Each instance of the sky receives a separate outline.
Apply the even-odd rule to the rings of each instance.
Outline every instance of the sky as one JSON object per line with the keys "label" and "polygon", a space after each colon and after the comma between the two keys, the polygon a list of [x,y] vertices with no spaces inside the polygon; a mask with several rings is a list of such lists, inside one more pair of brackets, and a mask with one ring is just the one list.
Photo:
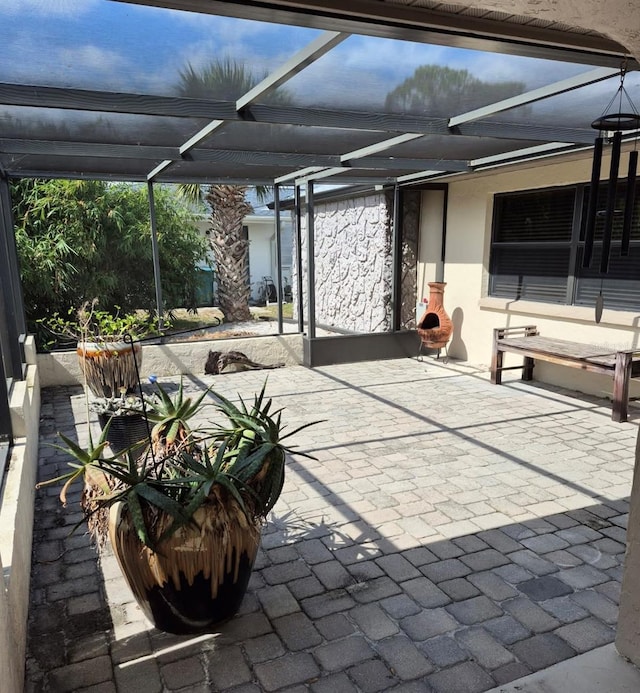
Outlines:
{"label": "sky", "polygon": [[[188,65],[198,68],[217,58],[231,58],[242,61],[261,76],[284,62],[320,34],[319,30],[190,13],[102,0],[1,0],[0,5],[0,24],[3,28],[3,40],[0,44],[0,81],[9,82],[168,95],[176,94],[182,70]],[[386,95],[422,65],[439,64],[466,70],[483,81],[521,81],[529,90],[589,70],[588,66],[360,36],[352,36],[288,82],[287,89],[296,104],[358,109],[382,106]],[[592,88],[591,94],[611,95],[611,83]]]}

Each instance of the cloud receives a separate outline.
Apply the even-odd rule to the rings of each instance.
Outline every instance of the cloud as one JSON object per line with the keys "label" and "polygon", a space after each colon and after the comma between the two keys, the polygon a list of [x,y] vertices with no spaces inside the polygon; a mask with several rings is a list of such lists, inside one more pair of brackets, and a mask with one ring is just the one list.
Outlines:
{"label": "cloud", "polygon": [[55,64],[67,69],[72,73],[80,72],[82,74],[92,73],[120,75],[119,80],[122,79],[122,74],[129,62],[119,53],[89,44],[79,46],[58,48]]}
{"label": "cloud", "polygon": [[[3,81],[94,89],[98,83],[100,88],[107,89],[126,90],[125,80],[136,72],[136,67],[119,53],[88,43],[82,45],[62,44],[47,44],[45,51],[37,35],[26,32],[13,34],[10,41],[0,47],[0,62],[3,66],[2,73]],[[22,59],[16,60],[15,55],[20,55]]]}
{"label": "cloud", "polygon": [[154,8],[154,12],[163,11],[171,21],[186,25],[195,30],[200,34],[215,35],[219,37],[233,37],[237,40],[244,39],[263,34],[268,27],[275,26],[256,21],[216,15],[202,14],[193,12],[165,9],[159,10]]}
{"label": "cloud", "polygon": [[0,15],[22,15],[20,16],[30,15],[34,17],[68,17],[75,18],[82,14],[86,14],[91,11],[94,7],[100,4],[101,0],[6,0],[0,4]]}

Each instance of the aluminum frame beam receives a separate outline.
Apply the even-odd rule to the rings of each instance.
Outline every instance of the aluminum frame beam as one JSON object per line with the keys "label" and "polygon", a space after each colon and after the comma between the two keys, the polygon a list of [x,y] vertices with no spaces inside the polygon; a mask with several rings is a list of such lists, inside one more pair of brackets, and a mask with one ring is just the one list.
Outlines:
{"label": "aluminum frame beam", "polygon": [[147,181],[152,182],[158,175],[166,170],[174,163],[173,160],[164,160],[147,174]]}
{"label": "aluminum frame beam", "polygon": [[504,111],[545,99],[558,94],[564,93],[620,75],[621,70],[601,67],[545,86],[459,115],[450,118],[448,123],[450,128]]}
{"label": "aluminum frame beam", "polygon": [[[329,168],[344,168],[348,170],[423,170],[427,168],[443,171],[462,171],[470,169],[467,160],[434,159],[364,156],[353,158],[349,154],[347,161],[341,163],[341,155],[276,152],[262,152],[247,150],[195,149],[185,158],[180,157],[177,148],[157,146],[117,145],[98,143],[82,143],[35,140],[16,140],[0,138],[0,153],[64,156],[88,156],[97,158],[138,160],[142,159],[157,160],[169,157],[171,161],[182,161],[243,164],[252,166],[289,167],[305,166],[304,171],[293,171],[275,179],[279,183]],[[579,140],[568,139],[568,143],[593,143],[594,135],[592,131]]]}
{"label": "aluminum frame beam", "polygon": [[[7,384],[7,375],[5,371],[2,353],[0,353],[0,487],[2,484],[2,479],[5,471],[6,453],[2,448],[3,445],[11,445],[13,441],[13,435],[11,419],[11,414],[9,402],[9,394]],[[1,288],[0,290],[0,310],[2,310],[1,303],[2,303]]]}
{"label": "aluminum frame beam", "polygon": [[[278,125],[299,125],[313,127],[391,133],[413,133],[425,135],[458,135],[496,138],[501,139],[558,140],[566,138],[570,141],[580,142],[593,140],[593,132],[586,128],[570,128],[473,120],[449,128],[447,119],[407,115],[399,115],[347,110],[334,110],[271,105],[252,105],[242,114],[236,113],[233,102],[213,101],[112,92],[104,92],[0,83],[0,104],[56,109],[61,108],[109,113],[130,113],[163,117],[214,117],[218,120],[233,122],[247,121]],[[83,143],[72,142],[67,144],[76,148],[81,154]],[[153,147],[140,146],[141,154]],[[133,145],[107,145],[100,143],[102,147],[129,146]],[[179,147],[165,147],[169,151],[179,151]],[[191,149],[191,155],[201,150]],[[14,137],[15,142],[26,141]],[[58,142],[61,146],[68,143]]]}
{"label": "aluminum frame beam", "polygon": [[150,179],[147,184],[150,225],[152,245],[152,249],[154,276],[158,326],[158,331],[162,333],[163,304],[160,266],[160,262],[156,215],[155,208],[155,199],[154,194],[153,183]]}
{"label": "aluminum frame beam", "polygon": [[18,85],[0,82],[0,104],[28,107],[79,110],[95,112],[135,114],[162,117],[216,119],[234,122],[246,121],[288,125],[296,125],[390,132],[420,132],[424,134],[443,134],[447,132],[447,118],[377,113],[365,111],[325,109],[321,108],[258,104],[249,105],[240,113],[236,111],[234,102],[118,92],[60,88],[35,85]]}
{"label": "aluminum frame beam", "polygon": [[391,331],[396,332],[400,330],[401,324],[401,294],[402,270],[401,265],[402,259],[403,195],[400,186],[396,184],[393,190],[393,217],[391,239],[391,268],[392,272],[391,283]]}
{"label": "aluminum frame beam", "polygon": [[324,167],[314,166],[313,166],[297,171],[292,172],[279,177],[274,180],[274,184],[279,184],[291,181],[319,171],[323,171]]}
{"label": "aluminum frame beam", "polygon": [[1,359],[3,359],[6,377],[18,380],[23,380],[23,363],[24,359],[23,346],[25,333],[24,310],[19,273],[18,259],[15,244],[15,239],[8,182],[5,177],[0,177],[0,341]]}
{"label": "aluminum frame beam", "polygon": [[302,185],[314,180],[318,180],[349,172],[350,168],[338,167],[334,167],[319,171],[315,173],[311,173],[302,177],[295,179],[295,185]]}
{"label": "aluminum frame beam", "polygon": [[316,335],[315,294],[315,240],[314,217],[313,181],[308,179],[306,183],[306,220],[307,242],[307,298],[308,314],[307,318],[308,335],[309,339],[314,339]]}
{"label": "aluminum frame beam", "polygon": [[[357,169],[359,165],[350,166],[349,162],[383,151],[393,147],[422,137],[422,134],[409,133],[405,133],[392,138],[388,139],[348,153],[341,155],[339,160],[345,165],[342,167],[332,167],[322,170],[316,172],[306,173],[299,171],[296,178],[296,184],[324,178],[342,174],[352,169]],[[386,181],[379,181],[381,185]]]}
{"label": "aluminum frame beam", "polygon": [[[346,39],[348,35],[334,32],[327,32],[313,41],[295,55],[236,101],[235,110],[239,113],[253,101],[268,93],[282,84],[318,59],[332,48]],[[227,120],[214,119],[198,131],[179,148],[180,155],[185,156],[192,149],[226,124]],[[151,181],[159,174],[171,166],[173,162],[169,160],[165,160],[148,174],[147,180]]]}
{"label": "aluminum frame beam", "polygon": [[469,162],[470,166],[473,170],[480,170],[494,166],[507,164],[516,162],[520,160],[535,158],[554,154],[565,153],[568,151],[574,151],[575,147],[562,142],[552,142],[546,144],[525,148],[501,154],[476,159]]}
{"label": "aluminum frame beam", "polygon": [[389,169],[394,170],[424,170],[424,168],[430,168],[441,171],[465,171],[469,170],[468,160],[428,159],[407,158],[399,157],[364,157],[356,160],[351,168],[365,170],[385,170]]}
{"label": "aluminum frame beam", "polygon": [[577,143],[592,143],[594,138],[594,131],[589,128],[578,128],[550,126],[494,121],[471,121],[448,130],[450,134],[474,137],[485,137],[497,139],[541,141],[541,142],[556,141],[563,141]]}
{"label": "aluminum frame beam", "polygon": [[282,277],[282,242],[280,204],[280,186],[276,183],[273,187],[274,199],[275,235],[276,273],[277,305],[277,312],[278,334],[283,334],[283,295],[282,288],[283,284]]}
{"label": "aluminum frame beam", "polygon": [[304,333],[304,299],[303,276],[302,243],[302,194],[300,185],[295,185],[294,190],[294,219],[295,227],[294,231],[295,235],[296,261],[296,276],[297,308],[298,332]]}
{"label": "aluminum frame beam", "polygon": [[333,48],[343,42],[350,35],[344,33],[327,31],[303,48],[280,67],[275,70],[264,79],[236,101],[236,110],[240,112],[250,104],[265,96],[296,75],[306,67],[320,58]]}
{"label": "aluminum frame beam", "polygon": [[151,146],[124,144],[110,144],[99,142],[82,142],[51,140],[39,140],[0,138],[0,152],[4,153],[82,157],[87,156],[99,158],[138,159],[149,159],[154,160],[167,159],[176,160],[180,159],[178,147]]}
{"label": "aluminum frame beam", "polygon": [[397,180],[398,183],[414,183],[437,175],[441,175],[444,173],[442,171],[434,170],[427,170],[416,173],[410,174],[398,177]]}
{"label": "aluminum frame beam", "polygon": [[222,127],[226,121],[217,119],[209,123],[179,147],[179,153],[183,156],[197,145],[208,137],[214,132]]}
{"label": "aluminum frame beam", "polygon": [[369,156],[389,149],[393,147],[422,137],[422,134],[410,133],[405,133],[395,137],[346,153],[340,156],[340,162],[345,163],[357,159]]}

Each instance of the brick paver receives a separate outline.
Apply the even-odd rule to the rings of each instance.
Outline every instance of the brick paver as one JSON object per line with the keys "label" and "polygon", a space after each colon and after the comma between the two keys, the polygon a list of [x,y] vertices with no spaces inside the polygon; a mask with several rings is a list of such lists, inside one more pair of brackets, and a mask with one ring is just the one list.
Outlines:
{"label": "brick paver", "polygon": [[[54,488],[37,492],[26,683],[26,693],[67,691],[111,693],[218,690],[251,693],[262,691],[434,691],[438,693],[478,693],[614,640],[636,430],[634,424],[611,424],[609,402],[513,380],[499,388],[453,364],[406,359],[313,369],[291,368],[270,371],[267,390],[292,427],[318,418],[326,421],[301,432],[294,442],[318,459],[291,456],[284,491],[266,527],[249,588],[238,615],[213,634],[190,638],[161,634],[148,624],[137,607],[108,548],[101,560],[82,533],[67,534],[81,516],[76,507],[61,508]],[[50,446],[58,429],[86,441],[83,396],[79,388],[59,388],[43,391],[40,478],[60,474],[67,461]],[[184,380],[187,391],[203,380],[230,398],[249,397],[263,385],[264,373],[251,372]]]}

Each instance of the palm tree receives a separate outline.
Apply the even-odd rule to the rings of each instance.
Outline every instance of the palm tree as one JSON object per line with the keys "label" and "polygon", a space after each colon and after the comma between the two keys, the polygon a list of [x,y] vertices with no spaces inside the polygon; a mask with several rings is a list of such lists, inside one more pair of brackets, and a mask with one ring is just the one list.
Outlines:
{"label": "palm tree", "polygon": [[[210,184],[203,195],[199,185],[179,185],[179,192],[192,202],[205,200],[210,208],[210,242],[216,266],[219,304],[227,322],[236,322],[250,319],[249,301],[250,293],[248,253],[249,243],[243,232],[243,218],[253,210],[246,197],[248,186],[223,184]],[[182,95],[197,98],[235,100],[263,79],[264,75],[255,75],[243,65],[225,57],[197,70],[190,63],[180,74],[179,90]],[[280,92],[271,97],[271,101],[286,101],[287,94]],[[258,186],[258,198],[265,197],[267,188]]]}

